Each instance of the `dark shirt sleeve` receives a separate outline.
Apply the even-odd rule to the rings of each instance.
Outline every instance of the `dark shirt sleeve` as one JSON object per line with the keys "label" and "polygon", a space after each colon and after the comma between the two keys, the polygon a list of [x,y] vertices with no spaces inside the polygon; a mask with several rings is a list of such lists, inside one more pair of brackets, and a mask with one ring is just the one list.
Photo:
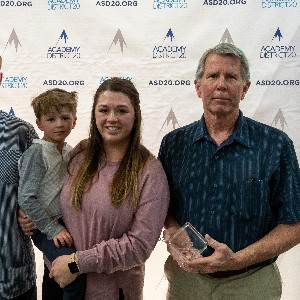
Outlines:
{"label": "dark shirt sleeve", "polygon": [[275,197],[275,202],[278,206],[278,215],[277,217],[278,223],[288,223],[300,221],[300,177],[299,166],[293,143],[290,139],[285,141],[284,146],[282,150],[280,162],[280,169],[276,172],[275,176],[277,177],[277,184],[271,188],[271,197]]}

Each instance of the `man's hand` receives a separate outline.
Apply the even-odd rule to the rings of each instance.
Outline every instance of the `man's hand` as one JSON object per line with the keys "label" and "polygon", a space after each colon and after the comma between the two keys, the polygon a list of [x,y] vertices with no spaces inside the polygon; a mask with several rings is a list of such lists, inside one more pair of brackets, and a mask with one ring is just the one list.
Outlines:
{"label": "man's hand", "polygon": [[164,225],[165,229],[163,232],[163,236],[164,240],[167,244],[167,249],[170,254],[175,261],[176,261],[178,265],[186,271],[191,272],[197,272],[194,268],[190,267],[185,264],[186,261],[174,247],[169,243],[168,242],[171,238],[181,227],[181,225],[175,220],[176,219],[169,214],[168,214],[166,218],[165,223]]}
{"label": "man's hand", "polygon": [[24,211],[21,209],[19,209],[17,215],[18,223],[24,234],[28,236],[30,236],[34,233],[32,233],[33,229],[36,229],[36,226],[32,220],[28,218]]}
{"label": "man's hand", "polygon": [[70,248],[73,244],[73,239],[71,235],[67,229],[65,228],[59,232],[53,239],[54,243],[57,248],[60,248],[60,246],[64,246],[68,245]]}
{"label": "man's hand", "polygon": [[[167,250],[175,261],[176,261],[178,265],[186,271],[191,272],[198,272],[192,267],[188,267],[185,263],[187,260],[183,258],[183,254],[182,254],[176,249],[176,245],[173,246],[172,244],[168,243],[168,242],[173,235],[177,232],[180,227],[179,224],[178,226],[170,227],[167,229],[163,231],[163,236],[164,240],[167,244]],[[188,234],[186,237],[188,238]]]}
{"label": "man's hand", "polygon": [[79,274],[79,273],[72,274],[69,269],[68,264],[71,260],[71,258],[75,254],[70,254],[72,255],[66,255],[60,256],[53,261],[52,264],[51,270],[49,276],[50,278],[54,278],[56,282],[60,285],[61,288],[63,288],[75,280]]}
{"label": "man's hand", "polygon": [[240,266],[238,255],[231,250],[226,244],[220,243],[212,238],[206,233],[205,238],[207,241],[209,246],[216,250],[214,252],[210,257],[201,257],[184,263],[185,267],[191,268],[194,271],[201,273],[213,273],[219,271],[237,270],[241,268]]}
{"label": "man's hand", "polygon": [[170,228],[163,230],[163,238],[165,242],[169,241],[171,237],[175,234],[180,227],[179,228],[175,227],[170,227]]}

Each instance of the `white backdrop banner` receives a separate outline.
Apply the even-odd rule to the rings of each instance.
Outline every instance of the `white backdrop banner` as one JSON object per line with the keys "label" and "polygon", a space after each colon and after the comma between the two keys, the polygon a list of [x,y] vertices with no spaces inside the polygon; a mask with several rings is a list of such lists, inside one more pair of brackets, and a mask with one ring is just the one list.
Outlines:
{"label": "white backdrop banner", "polygon": [[[192,122],[200,118],[202,113],[202,105],[194,90],[193,81],[199,58],[205,50],[221,42],[233,43],[244,51],[250,62],[252,86],[241,104],[241,108],[245,115],[285,131],[294,141],[298,157],[300,153],[299,119],[300,115],[299,97],[300,73],[300,0],[106,0],[102,1],[88,0],[43,0],[21,1],[0,1],[0,53],[3,58],[3,81],[0,87],[0,109],[35,124],[35,118],[30,104],[33,97],[48,89],[56,87],[78,92],[79,100],[77,125],[68,139],[69,143],[74,146],[82,139],[87,138],[93,95],[99,84],[109,77],[117,76],[133,80],[140,94],[143,118],[143,143],[157,156],[161,139],[167,132]],[[300,273],[300,251],[298,246],[279,257],[278,262],[283,279],[283,299],[292,300],[300,299],[300,289],[298,280]],[[162,267],[157,269],[152,265],[148,268],[159,273],[150,275],[159,278],[162,272]],[[157,260],[150,260],[149,264],[157,264]],[[158,246],[155,251],[165,251]]]}

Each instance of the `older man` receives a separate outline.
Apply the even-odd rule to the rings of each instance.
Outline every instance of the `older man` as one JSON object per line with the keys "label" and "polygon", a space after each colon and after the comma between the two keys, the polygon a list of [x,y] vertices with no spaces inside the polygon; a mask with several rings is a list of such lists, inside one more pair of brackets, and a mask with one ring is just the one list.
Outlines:
{"label": "older man", "polygon": [[[18,185],[19,178],[18,169],[18,160],[22,154],[31,144],[33,139],[38,137],[33,127],[28,123],[21,120],[0,110],[0,299],[33,300],[37,300],[36,289],[36,275],[33,248],[29,237],[24,235],[18,226],[17,217],[17,207]],[[2,73],[0,73],[0,85],[2,78]],[[0,71],[2,60],[0,56]]]}
{"label": "older man", "polygon": [[239,108],[240,101],[243,100],[250,86],[250,75],[248,62],[243,52],[234,45],[222,43],[204,53],[200,60],[194,83],[198,97],[202,99],[204,114],[200,120],[167,134],[162,141],[159,156],[168,177],[171,193],[170,209],[165,225],[165,238],[169,237],[182,225],[187,221],[193,224],[206,237],[209,247],[201,257],[180,265],[170,256],[165,263],[165,272],[169,282],[168,299],[177,300],[221,299],[226,300],[280,299],[282,289],[280,275],[275,263],[277,256],[291,248],[300,242],[300,180],[299,167],[293,144],[287,135],[279,130],[245,117]]}

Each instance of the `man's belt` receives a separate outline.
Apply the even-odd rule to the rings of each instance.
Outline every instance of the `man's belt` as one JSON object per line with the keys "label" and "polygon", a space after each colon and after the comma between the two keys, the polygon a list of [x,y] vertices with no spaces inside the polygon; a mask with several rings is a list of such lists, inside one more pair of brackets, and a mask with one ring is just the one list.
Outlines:
{"label": "man's belt", "polygon": [[201,275],[207,276],[213,278],[229,278],[229,277],[242,274],[250,270],[240,269],[242,270],[237,270],[223,271],[219,271],[212,273],[198,273]]}

